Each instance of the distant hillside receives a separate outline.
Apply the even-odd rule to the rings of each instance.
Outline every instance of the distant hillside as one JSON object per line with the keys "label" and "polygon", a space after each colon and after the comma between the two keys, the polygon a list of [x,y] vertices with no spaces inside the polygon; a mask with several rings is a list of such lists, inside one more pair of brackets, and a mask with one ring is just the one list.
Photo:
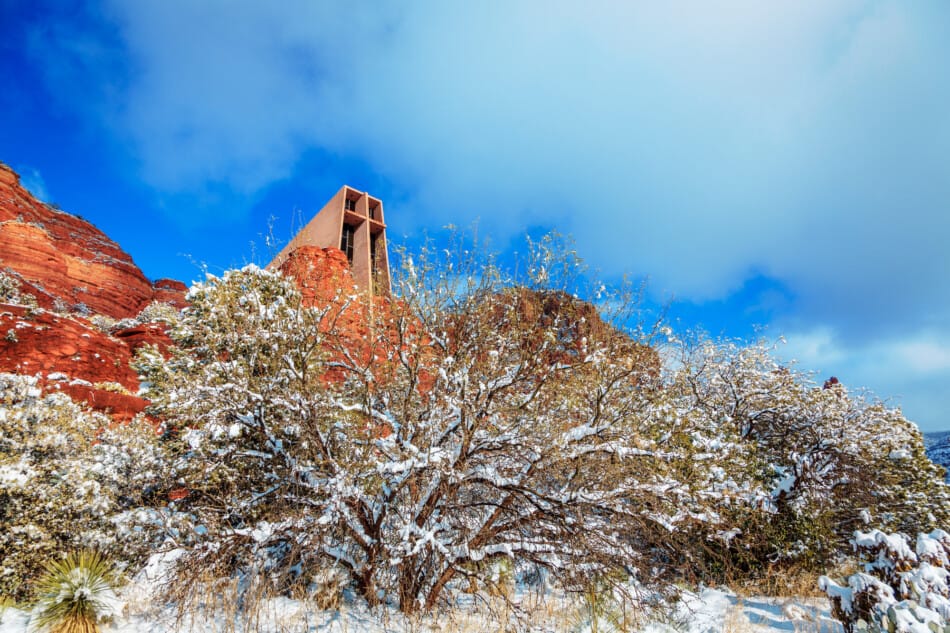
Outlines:
{"label": "distant hillside", "polygon": [[924,439],[926,451],[929,458],[935,463],[945,468],[949,472],[945,479],[950,483],[950,431],[942,431],[940,432],[924,433]]}

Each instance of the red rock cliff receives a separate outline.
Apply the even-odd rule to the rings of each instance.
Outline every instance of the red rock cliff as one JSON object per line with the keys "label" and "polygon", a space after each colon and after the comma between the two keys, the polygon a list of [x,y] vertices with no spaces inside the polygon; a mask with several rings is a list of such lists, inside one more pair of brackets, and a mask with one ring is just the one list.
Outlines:
{"label": "red rock cliff", "polygon": [[134,395],[139,386],[137,376],[130,366],[132,351],[123,339],[109,336],[92,327],[82,319],[11,305],[0,305],[0,372],[15,373],[38,376],[45,391],[61,390],[77,401],[84,401],[93,408],[113,415],[116,419],[127,420],[143,410],[148,402]]}
{"label": "red rock cliff", "polygon": [[[147,304],[158,300],[184,308],[186,287],[180,282],[163,278],[152,284],[124,251],[101,231],[83,219],[52,208],[39,201],[20,185],[18,176],[0,162],[0,270],[10,270],[22,283],[21,291],[35,296],[40,307],[50,310],[59,302],[71,308],[83,303],[89,314],[99,314],[118,319],[136,316]],[[0,304],[0,372],[37,375],[46,391],[59,390],[119,419],[128,419],[142,410],[148,402],[134,395],[140,385],[130,363],[134,349],[145,343],[156,343],[164,349],[170,342],[161,325],[147,324],[120,331],[111,336],[93,327],[90,322],[77,316],[29,309],[23,306]]]}
{"label": "red rock cliff", "polygon": [[41,307],[52,308],[57,298],[68,306],[85,305],[91,313],[120,318],[135,316],[147,305],[156,299],[184,306],[184,284],[171,280],[161,280],[153,286],[127,253],[98,229],[85,220],[53,208],[37,200],[21,186],[17,174],[0,162],[0,269],[8,268],[17,273],[26,283],[25,291],[35,295]]}

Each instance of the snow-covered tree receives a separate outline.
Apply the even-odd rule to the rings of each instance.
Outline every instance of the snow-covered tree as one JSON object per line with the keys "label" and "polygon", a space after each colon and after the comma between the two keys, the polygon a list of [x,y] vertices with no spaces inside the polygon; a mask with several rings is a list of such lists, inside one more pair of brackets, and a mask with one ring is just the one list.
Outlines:
{"label": "snow-covered tree", "polygon": [[568,589],[630,577],[656,589],[675,576],[721,574],[726,567],[753,574],[768,559],[821,563],[843,551],[855,517],[871,518],[890,529],[928,529],[947,517],[947,492],[938,470],[925,458],[919,432],[895,410],[848,395],[840,385],[822,389],[807,375],[779,364],[767,345],[659,344],[653,328],[642,325],[632,294],[587,293],[601,308],[575,299],[577,262],[551,242],[541,241],[523,279],[513,280],[489,261],[425,251],[405,260],[391,300],[341,292],[307,305],[290,279],[252,266],[212,278],[190,289],[190,306],[169,332],[178,345],[167,359],[154,351],[140,357],[155,415],[162,419],[177,484],[187,493],[175,509],[194,517],[196,544],[182,560],[180,588],[202,575],[230,579],[239,574],[247,591],[311,590],[326,578],[344,578],[370,602],[389,600],[406,612],[432,608],[454,588],[490,585],[494,564],[504,558],[518,568],[542,569]]}
{"label": "snow-covered tree", "polygon": [[145,545],[136,532],[129,529],[128,513],[142,510],[146,487],[156,484],[160,465],[154,430],[148,423],[138,421],[116,428],[108,417],[88,411],[62,394],[55,393],[43,396],[34,377],[0,374],[0,594],[20,599],[28,597],[45,564],[73,549],[88,547],[111,553],[124,562],[136,559]]}
{"label": "snow-covered tree", "polygon": [[[180,346],[168,360],[154,352],[142,358],[155,408],[176,448],[176,475],[189,491],[179,507],[195,515],[203,540],[183,560],[182,573],[242,574],[279,590],[312,585],[319,570],[334,567],[369,601],[392,600],[405,612],[433,608],[452,586],[490,583],[492,562],[505,558],[519,565],[545,569],[567,587],[583,587],[593,580],[631,577],[654,587],[679,559],[667,545],[669,535],[688,526],[721,524],[721,509],[762,497],[748,476],[739,435],[685,409],[674,390],[661,389],[660,357],[641,331],[618,329],[564,290],[573,267],[543,242],[528,283],[515,286],[491,263],[476,268],[454,260],[433,265],[429,253],[407,260],[394,300],[369,303],[363,297],[339,295],[318,306],[306,307],[291,281],[251,266],[199,284],[189,292],[190,307],[170,334]],[[604,301],[629,317],[633,304]]]}
{"label": "snow-covered tree", "polygon": [[944,525],[950,516],[950,489],[942,482],[942,470],[927,459],[920,431],[897,410],[871,399],[852,395],[835,379],[820,387],[809,375],[777,362],[774,350],[765,344],[740,345],[705,341],[687,347],[679,376],[688,383],[693,402],[685,406],[718,421],[723,428],[731,428],[753,447],[760,480],[770,489],[770,500],[763,510],[740,520],[745,527],[732,552],[751,555],[751,561],[787,559],[822,564],[837,553],[847,551],[848,540],[853,531],[872,521],[885,529],[916,533]]}

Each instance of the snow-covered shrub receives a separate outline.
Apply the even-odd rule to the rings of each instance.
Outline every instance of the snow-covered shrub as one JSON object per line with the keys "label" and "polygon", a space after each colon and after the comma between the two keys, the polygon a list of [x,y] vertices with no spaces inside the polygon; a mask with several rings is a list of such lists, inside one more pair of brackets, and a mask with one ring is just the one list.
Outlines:
{"label": "snow-covered shrub", "polygon": [[39,628],[46,628],[52,633],[99,633],[98,623],[110,619],[118,614],[119,602],[115,592],[118,576],[118,572],[112,563],[98,552],[82,551],[69,554],[62,559],[53,561],[47,565],[46,573],[37,583],[37,611],[32,623]]}
{"label": "snow-covered shrub", "polygon": [[104,333],[108,333],[112,332],[117,321],[113,318],[106,315],[101,315],[97,314],[89,318],[90,323],[98,330]]}
{"label": "snow-covered shrub", "polygon": [[687,347],[678,375],[689,384],[683,408],[710,418],[738,434],[754,454],[749,464],[758,470],[757,476],[770,491],[768,501],[751,514],[745,505],[731,518],[736,530],[720,545],[725,560],[741,574],[753,573],[765,560],[804,563],[816,568],[848,549],[848,537],[871,520],[885,529],[913,533],[930,530],[950,520],[950,489],[942,481],[941,469],[928,460],[920,431],[898,411],[881,403],[848,393],[836,380],[820,387],[809,375],[779,363],[771,347],[765,344],[742,345],[704,341]]}
{"label": "snow-covered shrub", "polygon": [[537,567],[567,588],[582,591],[592,583],[634,577],[652,592],[674,577],[723,579],[729,572],[754,575],[770,560],[819,564],[841,553],[859,517],[899,530],[928,530],[948,518],[947,489],[924,453],[919,432],[895,410],[850,395],[839,385],[824,390],[807,375],[779,364],[768,346],[702,342],[682,346],[682,357],[664,367],[674,350],[657,348],[628,296],[599,297],[619,318],[605,321],[593,306],[573,299],[575,263],[542,241],[538,258],[525,267],[531,277],[514,282],[489,263],[447,259],[430,252],[406,259],[390,302],[340,294],[308,308],[291,280],[252,266],[192,287],[189,307],[169,331],[176,344],[169,358],[147,348],[139,359],[156,415],[164,422],[169,461],[181,493],[175,508],[194,517],[194,529],[180,537],[197,543],[182,560],[181,588],[194,580],[189,570],[276,592],[315,591],[326,568],[340,572],[368,601],[390,600],[406,611],[430,608],[458,586],[490,589],[496,562],[507,560],[519,571]]}
{"label": "snow-covered shrub", "polygon": [[120,383],[113,381],[96,382],[93,386],[95,389],[110,392],[124,394],[130,394],[130,390]]}
{"label": "snow-covered shrub", "polygon": [[[174,325],[179,318],[179,310],[174,306],[165,302],[153,301],[140,311],[138,315],[109,322],[103,321],[101,326],[96,326],[104,331],[111,332],[136,327],[143,324],[150,323],[163,323],[169,326]],[[104,330],[102,326],[107,326]]]}
{"label": "snow-covered shrub", "polygon": [[[177,345],[167,360],[153,350],[140,358],[155,413],[167,426],[179,479],[190,492],[178,504],[196,517],[199,543],[182,561],[184,587],[190,580],[187,570],[267,580],[276,592],[307,588],[320,570],[332,565],[371,603],[387,599],[407,612],[431,608],[462,583],[489,586],[494,561],[509,559],[516,568],[539,567],[565,587],[583,590],[594,579],[636,578],[654,590],[680,561],[669,539],[699,525],[723,528],[721,511],[766,495],[748,476],[741,438],[713,418],[683,409],[677,389],[656,389],[661,379],[659,358],[643,334],[622,331],[602,321],[594,309],[549,284],[573,271],[549,256],[553,248],[532,264],[528,287],[514,287],[495,267],[431,266],[424,256],[409,260],[396,282],[398,299],[368,307],[365,297],[340,295],[321,306],[306,308],[291,281],[251,266],[199,284],[189,292],[190,307],[170,333]],[[629,315],[633,304],[604,301]]]}
{"label": "snow-covered shrub", "polygon": [[139,324],[148,323],[161,322],[170,325],[174,325],[177,321],[180,314],[178,309],[174,306],[165,302],[153,301],[144,308],[140,312],[135,319]]}
{"label": "snow-covered shrub", "polygon": [[22,292],[22,285],[18,277],[5,270],[0,270],[0,303],[6,303],[34,307],[38,306],[35,297],[31,294]]}
{"label": "snow-covered shrub", "polygon": [[137,530],[120,530],[114,522],[125,512],[142,505],[144,487],[158,484],[159,458],[156,433],[149,423],[137,422],[113,429],[107,417],[87,411],[63,394],[42,395],[34,377],[0,374],[0,595],[9,595],[19,599],[28,597],[46,562],[58,558],[64,551],[90,547],[114,554],[118,560],[135,560],[143,544]]}
{"label": "snow-covered shrub", "polygon": [[833,614],[844,624],[846,631],[868,630],[874,633],[944,633],[950,629],[950,572],[947,568],[950,555],[950,535],[942,530],[934,530],[928,534],[918,533],[915,547],[911,548],[906,536],[899,533],[889,534],[875,529],[868,532],[856,532],[851,542],[863,564],[864,571],[850,575],[842,586],[824,575],[820,580],[820,588],[827,593],[832,603]]}

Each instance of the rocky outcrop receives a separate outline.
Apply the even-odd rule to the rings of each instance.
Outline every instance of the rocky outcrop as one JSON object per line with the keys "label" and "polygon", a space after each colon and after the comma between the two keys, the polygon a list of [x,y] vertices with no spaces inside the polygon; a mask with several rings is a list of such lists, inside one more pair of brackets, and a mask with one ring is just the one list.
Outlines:
{"label": "rocky outcrop", "polygon": [[86,403],[94,410],[108,414],[115,420],[121,422],[131,421],[137,414],[142,413],[149,404],[148,400],[129,393],[119,392],[84,384],[75,380],[68,381],[60,380],[55,382],[47,381],[47,391],[54,390],[60,390],[69,395],[73,400]]}
{"label": "rocky outcrop", "polygon": [[164,354],[167,352],[168,348],[175,345],[167,333],[164,324],[158,323],[148,323],[143,325],[122,329],[114,332],[113,336],[124,343],[133,354],[140,348],[145,345],[151,345],[155,346]]}
{"label": "rocky outcrop", "polygon": [[167,303],[181,309],[187,306],[187,301],[184,299],[188,289],[186,285],[179,280],[163,279],[156,280],[152,286],[153,294],[152,301]]}
{"label": "rocky outcrop", "polygon": [[184,284],[171,280],[160,280],[153,285],[120,247],[89,222],[38,201],[20,185],[18,175],[0,162],[0,269],[11,269],[25,282],[23,290],[35,295],[41,307],[49,309],[66,307],[80,313],[100,314],[119,319],[137,315],[146,305],[157,299],[180,307],[184,305]]}
{"label": "rocky outcrop", "polygon": [[161,279],[152,284],[125,251],[89,222],[40,202],[21,186],[17,175],[0,162],[0,272],[19,283],[19,294],[35,296],[37,310],[26,305],[0,304],[0,371],[37,376],[44,391],[59,390],[123,421],[144,410],[147,401],[135,395],[139,388],[138,378],[130,363],[135,350],[145,344],[154,344],[164,351],[171,343],[162,324],[137,325],[107,335],[83,317],[99,314],[115,319],[132,318],[152,302],[158,301],[185,308],[186,286],[177,280]]}
{"label": "rocky outcrop", "polygon": [[33,375],[38,377],[40,386],[46,391],[59,390],[69,394],[73,399],[86,402],[94,409],[112,414],[116,419],[127,420],[143,410],[147,402],[133,394],[139,389],[138,377],[129,365],[133,355],[131,347],[119,339],[100,332],[82,319],[14,305],[0,305],[0,372]]}
{"label": "rocky outcrop", "polygon": [[293,251],[279,267],[280,272],[294,281],[301,293],[305,304],[309,306],[326,305],[339,293],[346,295],[354,294],[358,292],[351,274],[346,256],[343,252],[335,248],[322,248],[314,246],[303,246]]}
{"label": "rocky outcrop", "polygon": [[[345,254],[338,249],[331,247],[302,246],[291,252],[279,267],[279,271],[294,282],[301,294],[303,304],[310,307],[325,307],[329,309],[328,323],[332,322],[337,335],[348,341],[349,353],[367,363],[374,352],[370,327],[372,310],[376,312],[376,324],[386,323],[390,314],[390,300],[386,297],[370,297],[356,286]],[[345,370],[332,368],[324,373],[323,379],[329,383],[337,383],[345,378]],[[387,381],[385,368],[380,367],[375,371],[377,380]]]}
{"label": "rocky outcrop", "polygon": [[60,373],[92,383],[113,382],[121,384],[130,389],[138,389],[137,376],[128,364],[132,356],[128,346],[77,319],[58,315],[45,311],[31,311],[23,306],[0,306],[0,355],[3,371],[23,374]]}

